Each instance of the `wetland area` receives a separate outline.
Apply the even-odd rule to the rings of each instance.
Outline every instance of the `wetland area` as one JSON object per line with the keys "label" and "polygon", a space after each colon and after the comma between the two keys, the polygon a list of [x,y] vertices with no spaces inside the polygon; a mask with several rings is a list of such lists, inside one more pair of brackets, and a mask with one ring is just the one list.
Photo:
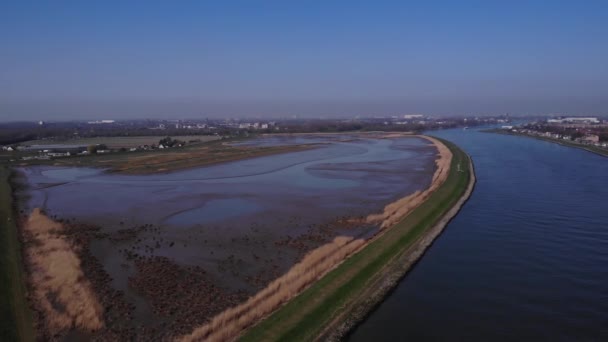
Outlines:
{"label": "wetland area", "polygon": [[[116,338],[165,339],[186,335],[223,311],[245,301],[285,274],[309,252],[331,243],[346,244],[371,238],[378,234],[382,222],[366,219],[372,214],[382,213],[387,205],[407,196],[421,192],[431,185],[436,170],[437,148],[428,140],[414,136],[350,135],[326,135],[265,136],[237,144],[268,147],[314,144],[314,148],[161,174],[129,175],[105,172],[96,168],[56,166],[28,166],[19,169],[24,187],[18,194],[21,202],[21,215],[30,217],[25,222],[25,249],[40,245],[40,236],[72,246],[73,257],[81,260],[81,274],[71,275],[68,281],[81,282],[84,278],[82,297],[94,296],[99,304],[98,312],[90,314],[92,324],[66,319],[69,323],[51,322],[45,318],[45,306],[55,311],[62,294],[48,287],[35,286],[33,301],[37,302],[35,320],[40,330],[49,336],[73,338],[92,337],[111,340]],[[44,268],[40,260],[32,260],[30,255],[29,269]],[[73,316],[84,316],[77,307]],[[80,329],[70,329],[72,323]],[[60,297],[48,299],[49,294]],[[29,254],[43,253],[35,250]]]}

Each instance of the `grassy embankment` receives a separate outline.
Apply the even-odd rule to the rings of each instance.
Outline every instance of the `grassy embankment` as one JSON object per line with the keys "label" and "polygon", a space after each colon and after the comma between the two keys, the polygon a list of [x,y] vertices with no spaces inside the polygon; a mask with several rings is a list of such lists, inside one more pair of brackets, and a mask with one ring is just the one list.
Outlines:
{"label": "grassy embankment", "polygon": [[31,316],[26,298],[26,291],[21,259],[20,246],[14,213],[14,207],[12,201],[12,191],[10,181],[11,172],[9,168],[0,165],[0,286],[0,341],[30,341],[34,340]]}
{"label": "grassy embankment", "polygon": [[349,258],[309,288],[241,336],[241,341],[307,341],[331,334],[328,330],[339,326],[345,321],[352,318],[349,313],[360,309],[360,305],[365,305],[369,287],[375,287],[401,262],[424,237],[426,233],[437,225],[467,191],[470,185],[471,174],[470,161],[467,155],[453,144],[442,140],[452,151],[453,157],[449,176],[445,183],[426,201],[398,223],[370,243],[363,249]]}
{"label": "grassy embankment", "polygon": [[493,133],[525,137],[556,143],[561,145],[580,149],[603,156],[608,158],[608,149],[601,148],[594,146],[580,144],[576,142],[565,140],[561,140],[547,137],[537,136],[521,133],[513,132],[502,129],[492,129],[481,131],[487,133]]}
{"label": "grassy embankment", "polygon": [[314,148],[314,145],[273,146],[268,147],[246,146],[239,146],[227,144],[225,140],[221,141],[217,140],[188,146],[180,148],[160,149],[152,151],[126,152],[58,158],[53,160],[45,161],[38,160],[14,163],[18,165],[43,165],[66,166],[93,167],[105,168],[112,172],[127,174],[145,174],[162,173],[239,160],[282,153],[301,151]]}

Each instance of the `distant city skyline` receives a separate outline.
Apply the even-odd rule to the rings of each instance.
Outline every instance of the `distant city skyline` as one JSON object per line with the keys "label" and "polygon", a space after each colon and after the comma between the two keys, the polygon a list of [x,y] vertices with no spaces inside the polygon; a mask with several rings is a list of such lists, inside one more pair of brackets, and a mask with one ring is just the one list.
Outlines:
{"label": "distant city skyline", "polygon": [[7,2],[0,3],[0,121],[161,118],[280,117],[345,117],[421,113],[431,115],[540,115],[551,114],[578,115],[607,115],[608,109],[608,3],[600,1],[458,2],[436,2],[432,4],[327,2],[311,3],[273,2],[153,2]]}

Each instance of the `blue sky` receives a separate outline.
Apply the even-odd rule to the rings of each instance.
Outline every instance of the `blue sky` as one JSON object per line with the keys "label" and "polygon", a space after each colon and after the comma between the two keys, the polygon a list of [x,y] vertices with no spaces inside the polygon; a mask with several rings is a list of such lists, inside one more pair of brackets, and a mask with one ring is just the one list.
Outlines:
{"label": "blue sky", "polygon": [[392,2],[370,1],[241,1],[1,1],[0,6],[0,120],[35,119],[182,117],[262,116],[298,115],[310,117],[412,113],[445,114],[539,114],[556,113],[579,114],[608,114],[608,1],[456,1]]}

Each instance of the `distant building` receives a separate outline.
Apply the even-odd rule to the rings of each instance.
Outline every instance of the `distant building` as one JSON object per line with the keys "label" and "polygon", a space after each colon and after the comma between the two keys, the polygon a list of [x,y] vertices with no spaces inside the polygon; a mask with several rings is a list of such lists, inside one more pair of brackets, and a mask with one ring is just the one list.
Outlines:
{"label": "distant building", "polygon": [[69,152],[51,152],[46,154],[49,156],[52,157],[67,157],[71,156],[71,153]]}
{"label": "distant building", "polygon": [[115,123],[115,120],[99,120],[95,121],[89,121],[88,124],[110,124]]}
{"label": "distant building", "polygon": [[423,115],[419,114],[407,114],[402,116],[404,117],[402,118],[407,119],[419,119],[424,117]]}
{"label": "distant building", "polygon": [[582,138],[583,143],[584,142],[589,143],[599,143],[599,136],[597,135],[587,135]]}
{"label": "distant building", "polygon": [[549,119],[548,118],[547,123],[570,123],[589,124],[595,124],[600,123],[600,120],[596,117],[565,117],[567,118],[555,119]]}
{"label": "distant building", "polygon": [[570,117],[563,119],[567,122],[578,123],[600,123],[599,119],[595,117]]}

